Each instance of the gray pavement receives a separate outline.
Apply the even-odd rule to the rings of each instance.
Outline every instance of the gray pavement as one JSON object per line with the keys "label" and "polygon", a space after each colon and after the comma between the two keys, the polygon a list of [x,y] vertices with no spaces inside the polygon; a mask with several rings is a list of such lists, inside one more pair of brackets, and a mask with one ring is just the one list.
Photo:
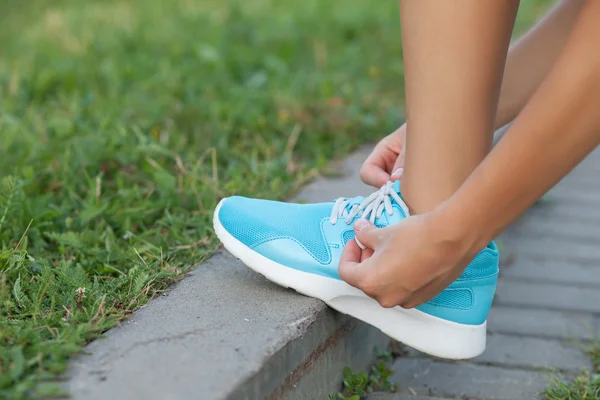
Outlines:
{"label": "gray pavement", "polygon": [[515,400],[535,399],[553,376],[568,379],[591,366],[582,349],[587,343],[600,337],[600,150],[596,150],[580,166],[549,192],[545,200],[535,206],[509,228],[498,240],[502,245],[500,280],[495,301],[488,320],[488,348],[484,354],[467,362],[449,362],[433,359],[413,351],[395,361],[395,380],[399,385],[399,394],[379,393],[369,396],[369,400],[438,400],[464,398],[472,399]]}

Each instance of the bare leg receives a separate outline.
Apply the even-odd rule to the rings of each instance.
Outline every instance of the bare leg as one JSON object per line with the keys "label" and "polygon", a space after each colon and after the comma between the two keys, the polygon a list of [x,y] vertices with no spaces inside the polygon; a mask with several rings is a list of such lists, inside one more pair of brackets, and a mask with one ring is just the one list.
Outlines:
{"label": "bare leg", "polygon": [[[521,38],[513,44],[508,52],[496,118],[495,129],[501,128],[516,117],[550,70],[561,51],[586,0],[561,0],[542,19]],[[361,178],[365,183],[379,188],[388,181],[402,179],[405,153],[404,140],[406,133],[406,124],[403,124],[400,128],[380,141],[361,168]],[[481,133],[487,135],[487,131]]]}
{"label": "bare leg", "polygon": [[519,2],[515,0],[497,1],[483,1],[471,0],[444,2],[433,0],[400,0],[406,83],[407,121],[406,157],[402,187],[404,197],[413,213],[424,213],[447,199],[457,190],[490,150],[498,101],[507,52]]}
{"label": "bare leg", "polygon": [[514,119],[529,100],[553,66],[565,44],[586,0],[561,0],[544,18],[514,44],[508,53],[496,119],[496,128],[500,128]]}

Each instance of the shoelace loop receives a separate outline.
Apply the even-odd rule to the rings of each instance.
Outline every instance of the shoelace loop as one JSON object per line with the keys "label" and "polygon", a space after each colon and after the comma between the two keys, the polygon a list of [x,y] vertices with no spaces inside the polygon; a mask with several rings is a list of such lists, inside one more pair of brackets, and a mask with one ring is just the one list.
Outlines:
{"label": "shoelace loop", "polygon": [[393,182],[388,182],[378,190],[374,192],[366,198],[359,204],[352,204],[350,211],[348,212],[347,207],[351,202],[345,198],[339,198],[335,201],[330,218],[331,224],[336,224],[339,218],[346,217],[345,223],[349,225],[357,215],[362,212],[361,218],[369,219],[374,224],[376,219],[381,217],[384,211],[389,215],[393,215],[394,211],[392,205],[391,199],[393,198],[408,216],[408,210],[397,192],[395,191]]}

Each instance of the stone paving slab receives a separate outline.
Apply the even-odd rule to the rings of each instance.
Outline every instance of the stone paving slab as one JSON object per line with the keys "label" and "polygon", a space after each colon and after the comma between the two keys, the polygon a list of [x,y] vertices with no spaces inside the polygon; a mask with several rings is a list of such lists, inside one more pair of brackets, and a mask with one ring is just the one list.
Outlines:
{"label": "stone paving slab", "polygon": [[555,202],[566,207],[576,207],[580,204],[586,204],[595,205],[600,202],[600,191],[593,189],[588,189],[587,187],[581,188],[581,186],[573,187],[568,191],[566,185],[564,186],[558,186],[548,192],[546,200],[551,203]]}
{"label": "stone paving slab", "polygon": [[600,224],[600,215],[598,212],[598,205],[592,204],[581,204],[576,207],[560,206],[550,201],[547,203],[542,203],[531,208],[527,213],[527,217],[530,218],[540,220],[550,219],[567,224],[573,223],[596,226]]}
{"label": "stone paving slab", "polygon": [[600,290],[593,288],[570,286],[559,284],[533,283],[527,282],[507,281],[500,279],[498,283],[495,303],[501,305],[505,305],[531,307],[553,310],[560,310],[580,312],[600,313]]}
{"label": "stone paving slab", "polygon": [[575,190],[579,191],[600,192],[600,188],[598,184],[597,176],[589,176],[573,174],[569,174],[568,179],[565,179],[558,184],[555,188],[562,190]]}
{"label": "stone paving slab", "polygon": [[[515,368],[527,370],[536,370],[541,371],[545,370],[549,372],[560,371],[568,372],[575,375],[582,370],[591,368],[591,363],[582,350],[583,346],[572,341],[563,341],[545,338],[509,335],[497,333],[488,335],[486,351],[481,355],[468,361],[470,363],[496,366],[504,368]],[[405,357],[436,359],[413,349],[408,349]]]}
{"label": "stone paving slab", "polygon": [[502,278],[508,279],[536,281],[542,283],[564,284],[577,287],[588,286],[600,290],[600,271],[595,267],[575,265],[564,261],[558,261],[545,259],[541,260],[531,259],[521,255],[516,255],[511,265],[502,269]]}
{"label": "stone paving slab", "polygon": [[592,179],[596,177],[600,176],[600,163],[597,149],[594,153],[572,171],[569,176],[578,177],[583,177]]}
{"label": "stone paving slab", "polygon": [[549,237],[537,236],[535,240],[529,240],[530,235],[518,234],[514,234],[510,240],[510,252],[531,256],[539,259],[565,261],[584,266],[595,266],[600,267],[600,235],[590,238],[593,242],[567,241]]}
{"label": "stone paving slab", "polygon": [[421,359],[406,359],[400,358],[393,366],[395,373],[392,379],[399,384],[399,392],[409,394],[416,394],[426,396],[435,396],[451,398],[462,397],[460,398],[495,400],[522,400],[532,398],[544,388],[549,381],[550,374],[543,372],[501,368],[493,366],[478,365],[466,362],[454,363]]}
{"label": "stone paving slab", "polygon": [[586,220],[585,221],[551,217],[541,218],[528,214],[510,227],[504,236],[508,243],[518,240],[516,238],[512,238],[511,235],[545,237],[549,237],[555,240],[561,240],[569,242],[582,242],[595,244],[598,240],[597,238],[598,222]]}
{"label": "stone paving slab", "polygon": [[574,343],[567,343],[549,339],[522,336],[518,337],[501,334],[488,335],[486,352],[471,361],[475,363],[491,364],[506,367],[514,367],[527,369],[567,370],[575,374],[584,369],[591,368],[591,363],[582,350],[582,348]]}
{"label": "stone paving slab", "polygon": [[599,319],[590,314],[527,308],[496,305],[488,318],[488,331],[492,333],[500,333],[524,336],[544,337],[568,340],[590,340],[599,337],[600,332],[598,331]]}

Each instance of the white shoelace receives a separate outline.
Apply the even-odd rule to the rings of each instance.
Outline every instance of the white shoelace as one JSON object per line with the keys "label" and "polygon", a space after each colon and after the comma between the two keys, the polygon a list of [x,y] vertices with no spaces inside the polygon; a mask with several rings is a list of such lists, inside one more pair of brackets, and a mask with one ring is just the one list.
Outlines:
{"label": "white shoelace", "polygon": [[408,209],[405,204],[395,190],[393,182],[389,182],[366,198],[359,204],[353,204],[348,213],[347,207],[350,203],[349,199],[344,198],[340,198],[335,201],[330,218],[331,224],[336,224],[338,219],[346,217],[345,223],[350,224],[354,218],[362,212],[361,218],[369,219],[373,224],[377,218],[381,217],[384,211],[389,215],[393,215],[394,211],[392,205],[391,199],[395,200],[397,204],[401,207],[405,215],[409,215]]}

